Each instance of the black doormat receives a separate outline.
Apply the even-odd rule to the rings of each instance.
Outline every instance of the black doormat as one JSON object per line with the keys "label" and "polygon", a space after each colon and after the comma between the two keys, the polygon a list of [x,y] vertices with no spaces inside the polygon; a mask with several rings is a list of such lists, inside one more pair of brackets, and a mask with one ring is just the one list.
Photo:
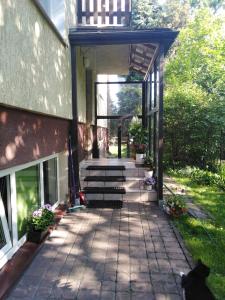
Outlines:
{"label": "black doormat", "polygon": [[125,188],[121,187],[85,187],[83,190],[85,194],[125,194],[126,192]]}
{"label": "black doormat", "polygon": [[96,181],[105,182],[124,182],[126,181],[126,177],[124,176],[86,176],[84,179],[84,181],[91,181],[98,182]]}
{"label": "black doormat", "polygon": [[88,202],[87,208],[104,208],[121,209],[123,206],[123,201],[119,200],[92,200]]}
{"label": "black doormat", "polygon": [[110,165],[89,165],[91,166],[87,166],[86,169],[87,170],[122,170],[120,171],[125,170],[125,166],[117,165],[112,165],[114,166]]}

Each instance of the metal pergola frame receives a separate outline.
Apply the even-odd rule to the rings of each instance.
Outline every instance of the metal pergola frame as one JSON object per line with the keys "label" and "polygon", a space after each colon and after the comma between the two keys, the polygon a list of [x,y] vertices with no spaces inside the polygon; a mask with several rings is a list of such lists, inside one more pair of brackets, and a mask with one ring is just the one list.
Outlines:
{"label": "metal pergola frame", "polygon": [[[109,30],[106,29],[102,30],[94,28],[92,29],[84,29],[71,28],[70,30],[69,37],[71,49],[71,61],[72,83],[72,112],[73,118],[71,124],[72,157],[73,157],[76,182],[78,186],[79,179],[78,140],[78,121],[77,98],[77,83],[76,60],[76,47],[85,46],[124,44],[153,43],[158,45],[157,50],[150,64],[144,79],[143,90],[145,101],[142,107],[143,126],[150,128],[149,123],[149,119],[153,118],[154,122],[154,135],[153,139],[156,168],[158,201],[163,198],[163,98],[164,76],[163,77],[164,57],[175,40],[179,32],[166,29],[142,30],[123,30],[119,29]],[[154,93],[152,96],[152,91],[148,94],[148,88],[147,83],[150,78],[150,85],[152,88],[152,79],[154,73]],[[97,142],[97,135],[92,146],[95,147]],[[150,95],[148,100],[147,95]],[[97,129],[95,124],[95,130]]]}

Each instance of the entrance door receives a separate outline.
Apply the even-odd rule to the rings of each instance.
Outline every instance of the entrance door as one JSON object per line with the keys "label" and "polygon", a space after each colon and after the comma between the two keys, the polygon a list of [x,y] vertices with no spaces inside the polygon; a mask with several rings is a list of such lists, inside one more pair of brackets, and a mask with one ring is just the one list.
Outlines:
{"label": "entrance door", "polygon": [[10,238],[11,222],[11,209],[9,208],[10,202],[7,184],[8,186],[8,179],[7,177],[3,177],[1,178],[0,179],[0,227],[0,259],[12,248],[11,237]]}
{"label": "entrance door", "polygon": [[116,157],[120,158],[125,157],[130,157],[129,137],[128,132],[129,125],[133,116],[136,116],[144,121],[143,110],[145,107],[145,96],[143,92],[144,86],[144,82],[140,81],[132,81],[128,82],[124,81],[111,82],[113,81],[99,82],[99,81],[95,83],[95,128],[94,137],[93,156],[94,158],[103,157],[111,158]]}

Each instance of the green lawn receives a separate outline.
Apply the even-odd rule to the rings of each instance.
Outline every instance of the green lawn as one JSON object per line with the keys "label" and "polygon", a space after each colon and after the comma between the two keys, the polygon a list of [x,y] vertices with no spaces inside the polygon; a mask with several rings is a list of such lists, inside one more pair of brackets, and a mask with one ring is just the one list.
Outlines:
{"label": "green lawn", "polygon": [[184,216],[178,220],[174,220],[174,222],[184,239],[186,245],[195,260],[201,258],[203,262],[211,268],[211,273],[208,280],[208,284],[211,289],[218,300],[225,300],[225,193],[213,187],[196,185],[192,183],[190,179],[185,177],[172,176],[177,182],[186,186],[187,192],[197,204],[201,205],[204,209],[210,213],[214,220],[209,220],[205,221],[197,220],[189,216]]}
{"label": "green lawn", "polygon": [[[113,158],[117,158],[118,154],[118,145],[110,145],[109,147],[110,157]],[[121,147],[121,156],[122,158],[126,158],[127,156],[127,146],[124,144],[122,144]]]}

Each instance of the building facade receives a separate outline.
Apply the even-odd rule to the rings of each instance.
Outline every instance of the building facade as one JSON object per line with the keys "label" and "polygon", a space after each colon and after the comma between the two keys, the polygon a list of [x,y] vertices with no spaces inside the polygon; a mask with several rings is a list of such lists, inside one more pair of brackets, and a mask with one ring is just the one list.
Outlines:
{"label": "building facade", "polygon": [[71,102],[71,76],[70,53],[67,39],[69,24],[76,24],[76,13],[74,1],[69,0],[57,2],[63,4],[61,8],[62,20],[57,24],[57,11],[55,11],[55,20],[46,7],[42,6],[43,1],[15,0],[9,1],[5,0],[0,2],[0,39],[1,43],[0,52],[0,187],[1,191],[0,204],[0,268],[9,259],[26,240],[26,220],[33,210],[45,203],[50,203],[55,207],[61,202],[67,201],[68,195],[68,136],[72,117]]}
{"label": "building facade", "polygon": [[[142,83],[142,123],[149,131],[149,150],[153,153],[157,168],[159,199],[162,195],[162,141],[163,59],[178,32],[159,30],[138,32],[128,29],[131,7],[129,0],[82,1],[66,0],[2,0],[0,4],[0,173],[0,268],[5,264],[26,240],[26,221],[35,209],[47,203],[56,207],[61,203],[67,203],[70,197],[71,169],[68,153],[71,147],[77,185],[79,181],[79,162],[86,158],[97,157],[100,152],[104,153],[107,149],[108,139],[107,119],[110,110],[107,106],[107,97],[99,102],[102,93],[108,92],[103,85],[96,88],[98,81],[108,81],[108,75],[127,75],[130,69],[142,74],[144,79]],[[70,148],[68,142],[73,141]]]}

